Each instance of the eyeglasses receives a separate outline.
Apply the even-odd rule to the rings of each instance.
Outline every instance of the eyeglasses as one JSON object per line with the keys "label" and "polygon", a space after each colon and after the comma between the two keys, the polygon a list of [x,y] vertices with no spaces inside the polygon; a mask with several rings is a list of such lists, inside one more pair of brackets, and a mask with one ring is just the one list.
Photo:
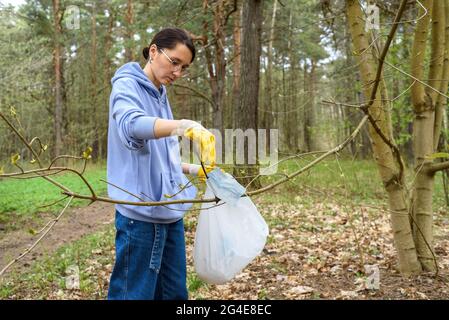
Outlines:
{"label": "eyeglasses", "polygon": [[183,65],[180,63],[171,59],[164,51],[163,49],[157,49],[161,52],[162,52],[169,61],[173,67],[175,72],[180,70],[184,77],[185,76],[187,75],[187,70],[188,66]]}

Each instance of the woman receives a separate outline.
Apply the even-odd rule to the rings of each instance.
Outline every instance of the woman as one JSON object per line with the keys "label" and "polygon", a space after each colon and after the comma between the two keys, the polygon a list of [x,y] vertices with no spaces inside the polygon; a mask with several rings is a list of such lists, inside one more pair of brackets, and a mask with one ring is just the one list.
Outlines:
{"label": "woman", "polygon": [[[127,201],[139,201],[136,196],[145,201],[162,201],[195,198],[196,190],[194,186],[188,187],[179,192],[189,181],[184,174],[195,174],[203,178],[205,174],[199,165],[181,164],[178,141],[178,136],[184,136],[192,140],[198,148],[201,160],[213,167],[215,163],[215,136],[198,123],[190,120],[174,120],[167,97],[165,85],[171,84],[184,74],[195,57],[195,49],[191,39],[184,30],[174,28],[166,28],[157,33],[148,47],[142,51],[147,63],[143,69],[135,62],[127,63],[117,70],[112,80],[113,85],[110,100],[107,170],[108,182],[108,192],[111,198]],[[186,283],[186,261],[183,216],[192,204],[181,204],[162,206],[141,206],[116,204],[116,260],[111,277],[108,295],[108,299],[188,299]]]}

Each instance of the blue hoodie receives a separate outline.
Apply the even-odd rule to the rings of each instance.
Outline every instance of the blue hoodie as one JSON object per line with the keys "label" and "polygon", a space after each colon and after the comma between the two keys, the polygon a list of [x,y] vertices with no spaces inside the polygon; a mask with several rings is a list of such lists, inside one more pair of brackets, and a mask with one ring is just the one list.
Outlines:
{"label": "blue hoodie", "polygon": [[[181,185],[186,185],[189,181],[182,171],[178,137],[174,136],[156,139],[154,133],[154,124],[157,118],[174,119],[166,93],[166,89],[162,84],[159,91],[145,74],[138,63],[132,62],[124,65],[117,70],[112,80],[112,89],[109,105],[108,149],[107,164],[107,181],[147,201],[163,201],[181,199],[194,199],[198,190],[192,185],[170,199],[165,196],[178,193]],[[116,204],[116,209],[123,215],[129,218],[154,223],[171,223],[181,219],[192,204],[180,204],[164,206],[137,206]],[[111,198],[119,200],[138,202],[137,198],[109,184],[108,193]]]}

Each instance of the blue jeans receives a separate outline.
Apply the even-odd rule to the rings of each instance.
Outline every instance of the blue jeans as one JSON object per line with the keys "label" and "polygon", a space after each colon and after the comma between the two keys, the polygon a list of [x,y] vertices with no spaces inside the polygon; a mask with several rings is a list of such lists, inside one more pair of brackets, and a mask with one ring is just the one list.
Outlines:
{"label": "blue jeans", "polygon": [[183,218],[172,224],[158,224],[129,219],[116,211],[116,259],[109,285],[108,299],[113,300],[133,299],[144,300],[188,300],[188,293],[186,283],[186,257]]}

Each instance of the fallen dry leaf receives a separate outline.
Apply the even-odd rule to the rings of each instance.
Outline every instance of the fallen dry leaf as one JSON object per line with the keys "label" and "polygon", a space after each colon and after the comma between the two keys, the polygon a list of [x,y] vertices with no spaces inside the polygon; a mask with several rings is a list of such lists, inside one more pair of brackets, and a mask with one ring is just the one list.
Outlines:
{"label": "fallen dry leaf", "polygon": [[300,295],[310,293],[311,293],[315,290],[313,288],[306,286],[297,286],[290,289],[289,292],[292,293]]}

